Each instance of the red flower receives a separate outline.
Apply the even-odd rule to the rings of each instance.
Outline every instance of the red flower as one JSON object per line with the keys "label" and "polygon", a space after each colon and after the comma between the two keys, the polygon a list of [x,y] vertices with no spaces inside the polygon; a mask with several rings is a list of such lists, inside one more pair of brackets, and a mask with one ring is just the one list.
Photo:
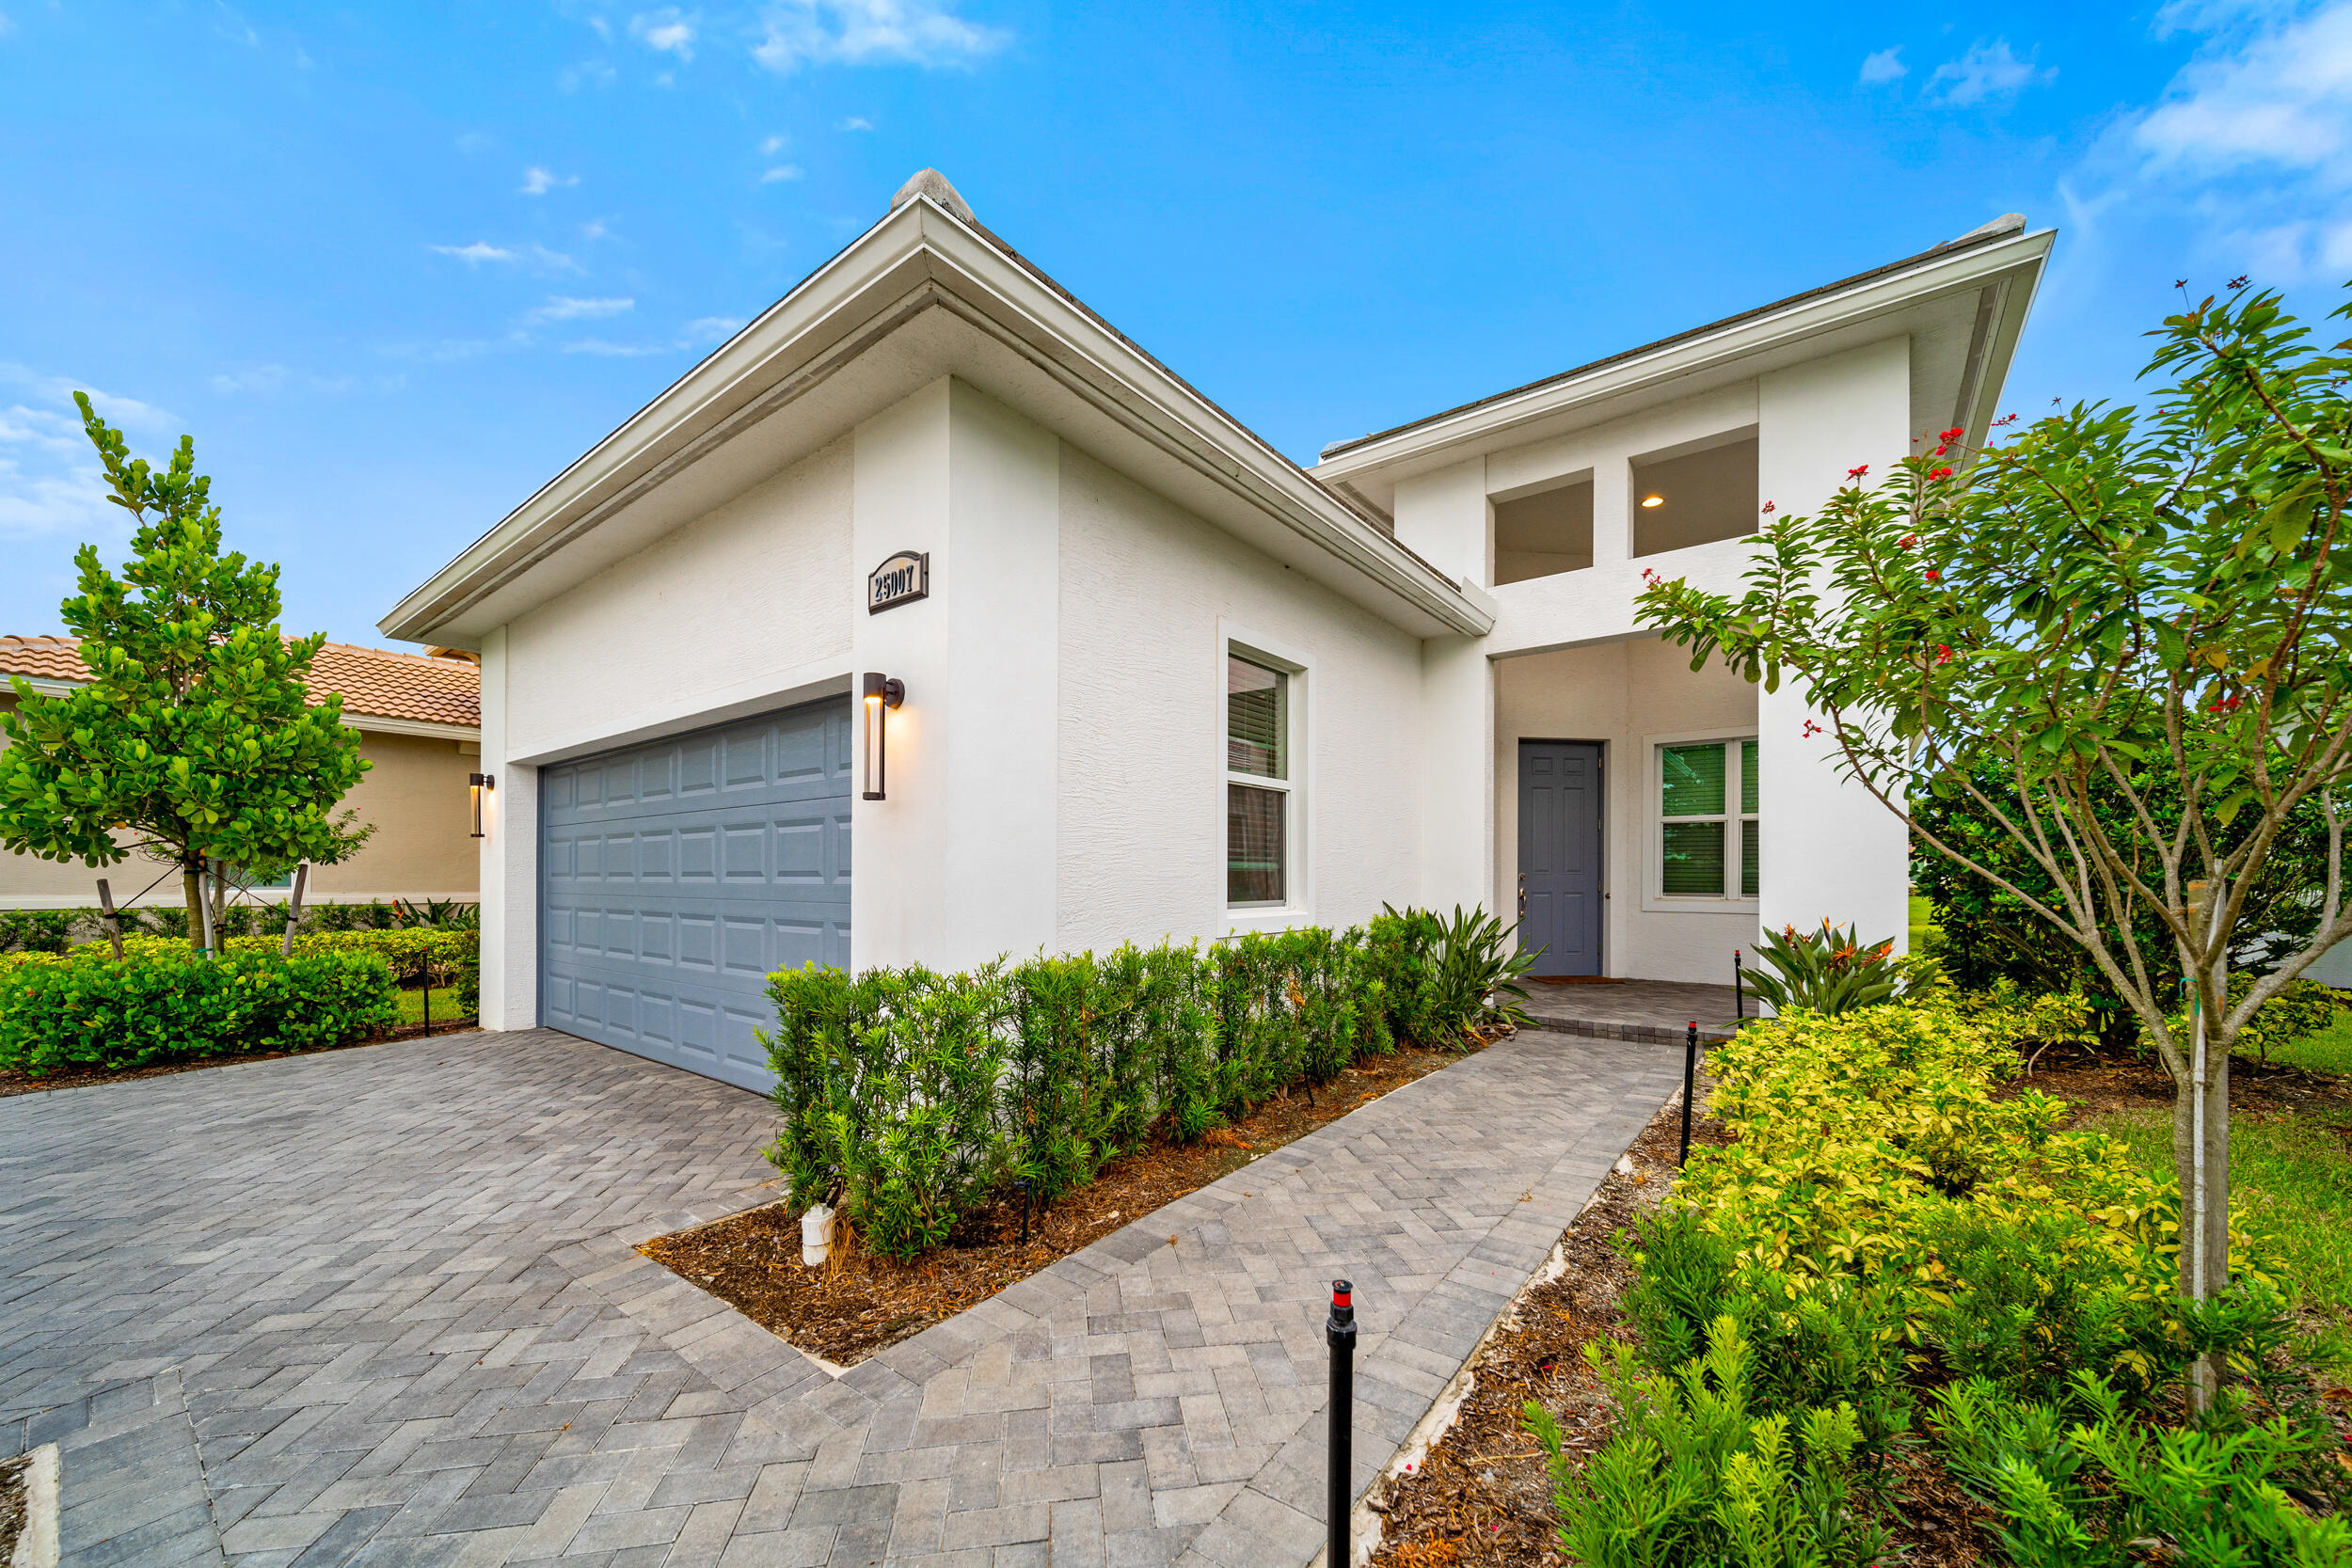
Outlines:
{"label": "red flower", "polygon": [[1807,737],[1825,732],[1817,723],[1808,719],[1804,722],[1802,733]]}
{"label": "red flower", "polygon": [[1932,470],[1930,476],[1931,480],[1941,480],[1950,477],[1954,471],[1950,467],[1943,467]]}
{"label": "red flower", "polygon": [[1761,511],[1762,515],[1772,515],[1776,509],[1776,503],[1768,499],[1762,506]]}
{"label": "red flower", "polygon": [[1847,476],[1849,480],[1857,479],[1867,474],[1868,470],[1868,464],[1854,467],[1849,470]]}
{"label": "red flower", "polygon": [[1939,441],[1947,445],[1959,439],[1964,433],[1964,427],[1955,426],[1939,434]]}
{"label": "red flower", "polygon": [[2217,699],[2209,707],[2209,711],[2224,713],[2233,712],[2240,705],[2242,700],[2240,696],[2233,694]]}
{"label": "red flower", "polygon": [[1940,572],[1933,568],[1928,568],[1925,574],[1926,580],[1930,582],[1940,582]]}
{"label": "red flower", "polygon": [[1937,657],[1934,662],[1939,666],[1948,663],[1954,657],[1952,649],[1948,645],[1939,644]]}
{"label": "red flower", "polygon": [[2003,426],[2010,424],[2016,421],[2018,416],[2013,412],[1993,421],[1995,426]]}
{"label": "red flower", "polygon": [[1899,547],[1908,549],[1914,547],[1916,544],[1916,535],[1907,534],[1898,541]]}
{"label": "red flower", "polygon": [[1948,448],[1944,445],[1939,445],[1934,450],[1932,455],[1939,458],[1947,455]]}

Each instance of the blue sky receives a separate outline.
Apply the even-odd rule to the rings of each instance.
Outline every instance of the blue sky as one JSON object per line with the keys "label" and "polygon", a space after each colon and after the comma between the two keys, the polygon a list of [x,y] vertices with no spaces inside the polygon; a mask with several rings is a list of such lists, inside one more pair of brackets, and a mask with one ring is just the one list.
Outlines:
{"label": "blue sky", "polygon": [[2352,266],[2352,5],[1980,6],[1951,21],[1929,8],[1732,7],[1058,7],[1029,0],[770,0],[746,6],[443,5],[278,8],[214,0],[146,7],[0,0],[0,632],[54,632],[77,542],[123,550],[68,399],[88,388],[148,455],[191,432],[237,549],[284,562],[288,627],[364,642],[397,598],[877,216],[908,173],[940,166],[993,229],[1293,457],[1911,252],[2010,210],[2062,232],[2011,386],[2011,406],[2126,394],[2177,277],[2206,290],[2243,271],[2324,310]]}

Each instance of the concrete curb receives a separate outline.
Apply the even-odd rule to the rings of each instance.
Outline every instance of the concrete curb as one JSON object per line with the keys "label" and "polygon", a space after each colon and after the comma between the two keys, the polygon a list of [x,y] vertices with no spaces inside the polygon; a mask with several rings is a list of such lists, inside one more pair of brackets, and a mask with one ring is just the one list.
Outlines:
{"label": "concrete curb", "polygon": [[31,1449],[24,1480],[26,1518],[7,1568],[56,1568],[59,1555],[59,1450],[55,1442]]}

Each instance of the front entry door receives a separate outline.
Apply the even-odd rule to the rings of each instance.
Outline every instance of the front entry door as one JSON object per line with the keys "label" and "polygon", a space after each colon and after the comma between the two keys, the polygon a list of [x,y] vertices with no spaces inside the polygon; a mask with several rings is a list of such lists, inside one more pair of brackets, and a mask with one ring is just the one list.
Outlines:
{"label": "front entry door", "polygon": [[1597,976],[1603,974],[1602,747],[1599,743],[1524,740],[1519,743],[1518,816],[1518,895],[1521,910],[1520,946],[1537,955],[1532,973],[1539,976]]}

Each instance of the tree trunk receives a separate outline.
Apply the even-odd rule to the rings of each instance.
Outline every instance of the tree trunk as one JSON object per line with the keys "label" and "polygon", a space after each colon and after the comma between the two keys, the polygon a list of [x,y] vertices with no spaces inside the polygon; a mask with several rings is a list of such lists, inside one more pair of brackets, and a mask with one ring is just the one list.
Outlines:
{"label": "tree trunk", "polygon": [[[2172,1143],[2181,1203],[2180,1295],[2195,1302],[2223,1295],[2229,1285],[2229,1053],[2208,1022],[2204,1084],[2201,1091],[2204,1154],[2201,1191],[2197,1142],[2201,1092],[2195,1081],[2194,1042],[2190,1041],[2189,1075],[2176,1085]],[[2189,1396],[2193,1409],[2208,1409],[2219,1381],[2218,1357],[2208,1357],[2192,1370]],[[2201,1236],[2201,1261],[2196,1246]]]}
{"label": "tree trunk", "polygon": [[183,894],[187,914],[187,936],[193,947],[199,953],[206,951],[206,931],[209,914],[200,871],[197,868],[183,864]]}

